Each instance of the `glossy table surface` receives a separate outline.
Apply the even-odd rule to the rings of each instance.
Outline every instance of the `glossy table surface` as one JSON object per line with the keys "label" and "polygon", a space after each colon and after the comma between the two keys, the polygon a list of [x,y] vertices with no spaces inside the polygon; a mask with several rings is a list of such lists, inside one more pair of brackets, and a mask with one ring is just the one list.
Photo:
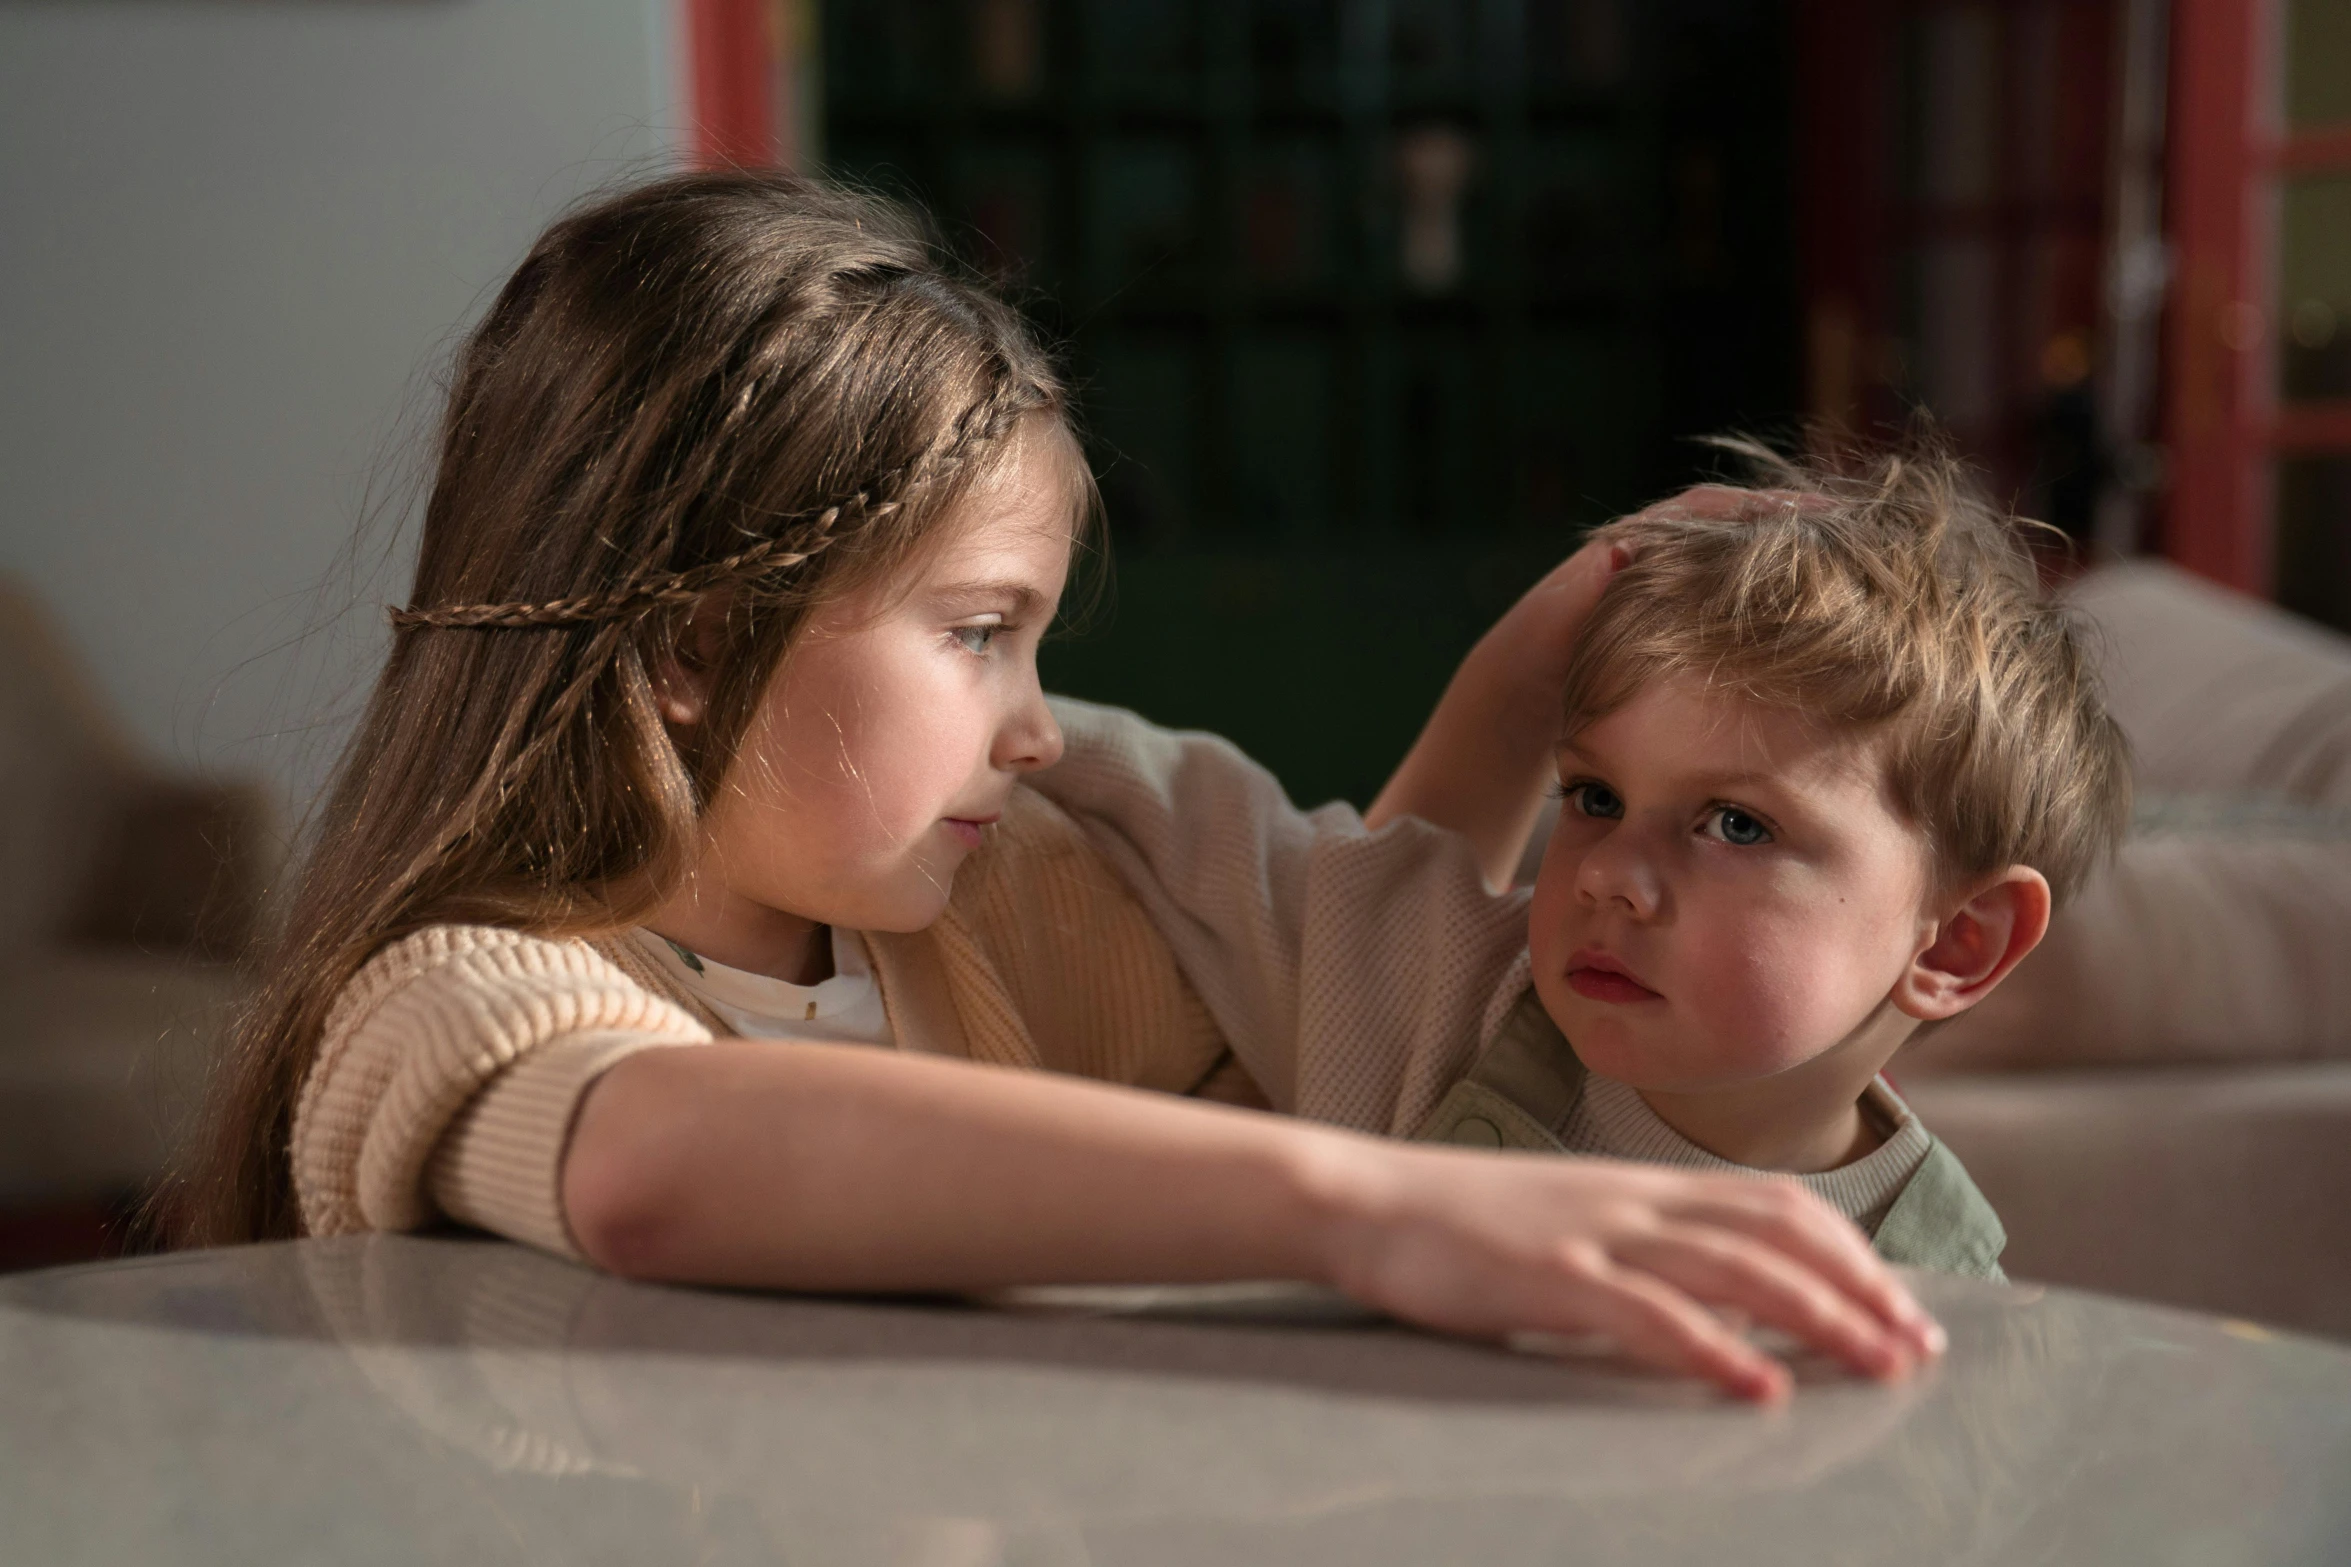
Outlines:
{"label": "glossy table surface", "polygon": [[1918,1280],[1954,1337],[1948,1362],[1906,1387],[1876,1388],[1811,1368],[1790,1407],[1762,1413],[1599,1361],[1522,1356],[1364,1322],[1310,1294],[1141,1292],[1002,1311],[950,1304],[776,1298],[626,1284],[494,1241],[373,1237],[174,1256],[0,1279],[0,1561],[21,1562],[887,1563],[911,1567],[1139,1563],[2238,1563],[2351,1561],[2351,1348],[2063,1291]]}

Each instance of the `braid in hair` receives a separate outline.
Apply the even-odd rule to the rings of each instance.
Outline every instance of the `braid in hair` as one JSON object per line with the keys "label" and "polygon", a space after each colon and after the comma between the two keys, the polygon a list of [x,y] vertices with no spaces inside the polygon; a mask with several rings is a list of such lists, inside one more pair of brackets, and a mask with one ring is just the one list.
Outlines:
{"label": "braid in hair", "polygon": [[945,482],[1007,434],[1020,417],[1046,401],[1042,389],[1001,371],[989,396],[964,413],[947,439],[843,500],[815,511],[786,515],[783,523],[804,522],[806,527],[785,530],[716,561],[612,591],[541,602],[512,602],[387,610],[387,618],[396,630],[429,629],[506,630],[639,622],[667,608],[690,603],[719,587],[792,571],[809,563],[843,535],[842,522],[880,521],[917,503],[923,491]]}

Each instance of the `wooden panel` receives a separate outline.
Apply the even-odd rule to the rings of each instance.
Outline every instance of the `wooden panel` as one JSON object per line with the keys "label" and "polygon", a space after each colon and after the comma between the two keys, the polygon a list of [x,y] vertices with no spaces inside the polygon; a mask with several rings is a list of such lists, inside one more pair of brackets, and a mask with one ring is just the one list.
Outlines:
{"label": "wooden panel", "polygon": [[2166,553],[2189,569],[2248,592],[2265,593],[2269,584],[2266,469],[2259,439],[2270,399],[2265,253],[2257,232],[2255,177],[2260,139],[2254,81],[2268,6],[2243,0],[2177,0],[2174,13],[2174,72],[2167,191],[2175,270],[2166,334],[2168,369],[2164,428],[2171,469],[2164,540]]}
{"label": "wooden panel", "polygon": [[2334,450],[2351,451],[2351,401],[2322,404],[2292,405],[2280,409],[2271,427],[2269,445],[2279,452],[2320,452]]}

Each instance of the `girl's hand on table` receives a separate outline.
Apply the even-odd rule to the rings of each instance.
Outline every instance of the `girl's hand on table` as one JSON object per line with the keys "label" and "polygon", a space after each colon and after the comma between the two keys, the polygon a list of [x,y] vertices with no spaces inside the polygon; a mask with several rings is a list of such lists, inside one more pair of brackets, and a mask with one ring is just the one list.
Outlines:
{"label": "girl's hand on table", "polygon": [[1359,1299],[1427,1327],[1483,1338],[1604,1334],[1628,1357],[1655,1368],[1710,1380],[1739,1396],[1769,1402],[1787,1396],[1791,1375],[1781,1362],[1750,1344],[1712,1308],[1727,1308],[1880,1379],[1898,1378],[1944,1349],[1943,1333],[1849,1222],[1792,1183],[1580,1159],[1541,1158],[1382,1144],[1350,1192],[1351,1221],[1333,1229],[1332,1283]]}

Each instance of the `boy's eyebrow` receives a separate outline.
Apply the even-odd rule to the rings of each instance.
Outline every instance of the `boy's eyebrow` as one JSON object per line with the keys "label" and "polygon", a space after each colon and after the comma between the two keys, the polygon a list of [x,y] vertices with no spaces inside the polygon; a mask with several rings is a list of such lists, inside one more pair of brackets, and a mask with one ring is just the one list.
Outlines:
{"label": "boy's eyebrow", "polygon": [[[1716,773],[1696,772],[1681,782],[1699,784],[1709,792],[1719,792],[1756,786],[1783,787],[1786,782],[1785,776],[1772,772],[1749,769]],[[1560,741],[1555,754],[1560,757],[1572,756],[1605,771],[1601,760],[1584,751],[1571,739]]]}

